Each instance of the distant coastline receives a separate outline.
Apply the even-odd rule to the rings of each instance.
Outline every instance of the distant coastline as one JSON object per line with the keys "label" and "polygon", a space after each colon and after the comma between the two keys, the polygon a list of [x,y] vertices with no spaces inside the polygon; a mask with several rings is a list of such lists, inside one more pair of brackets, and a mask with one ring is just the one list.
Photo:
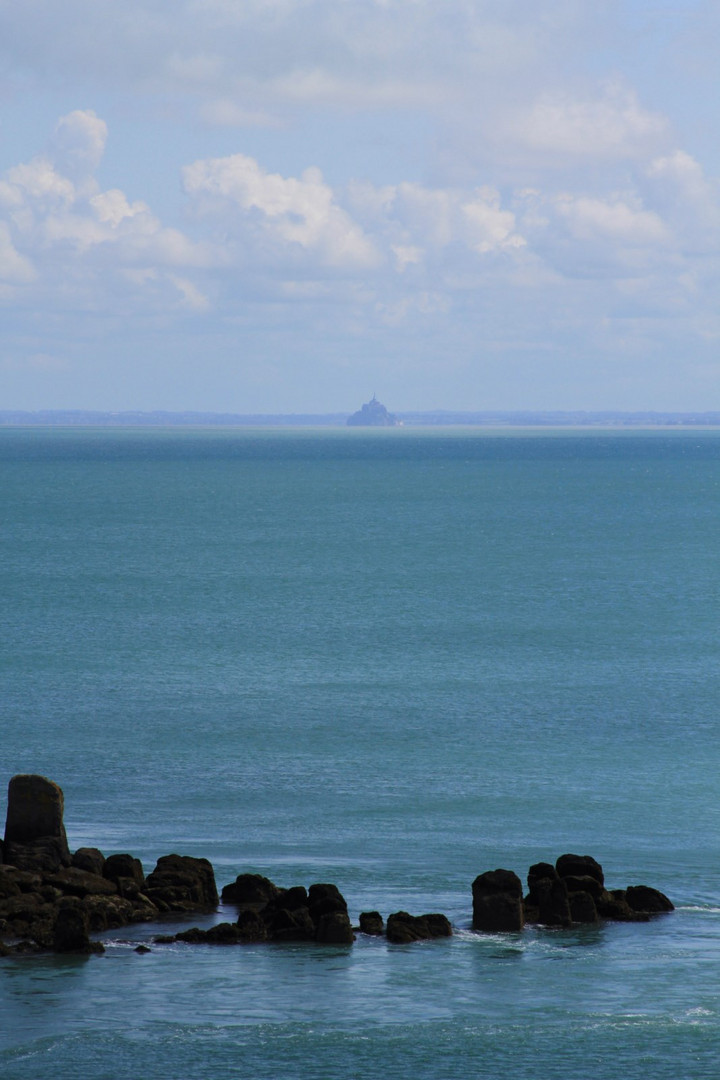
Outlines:
{"label": "distant coastline", "polygon": [[[117,427],[346,427],[350,412],[322,414],[247,414],[188,411],[126,411],[46,410],[38,411],[0,410],[0,426]],[[403,427],[471,426],[484,427],[579,427],[583,428],[674,427],[720,427],[720,411],[716,412],[503,411],[462,412],[435,410],[399,412],[394,414]]]}

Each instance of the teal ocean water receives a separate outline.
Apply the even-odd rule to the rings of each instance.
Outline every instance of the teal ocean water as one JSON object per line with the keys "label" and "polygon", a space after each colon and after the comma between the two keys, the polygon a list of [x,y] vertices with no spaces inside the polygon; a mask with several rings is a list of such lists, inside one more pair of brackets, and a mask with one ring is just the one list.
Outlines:
{"label": "teal ocean water", "polygon": [[[352,947],[277,946],[133,948],[159,926],[110,932],[103,957],[17,957],[0,962],[0,1075],[6,1080],[73,1078],[420,1078],[716,1078],[720,1073],[720,661],[720,432],[257,431],[0,429],[1,560],[0,815],[4,821],[6,781],[16,772],[44,772],[63,786],[70,845],[137,854],[148,871],[169,852],[209,857],[220,887],[242,871],[260,872],[282,885],[336,882],[356,919],[361,910],[444,911],[457,931],[451,940],[402,947],[359,937]],[[594,855],[612,888],[646,882],[669,894],[678,910],[652,923],[494,936],[471,933],[471,882],[479,872],[501,866],[518,872],[568,851]]]}

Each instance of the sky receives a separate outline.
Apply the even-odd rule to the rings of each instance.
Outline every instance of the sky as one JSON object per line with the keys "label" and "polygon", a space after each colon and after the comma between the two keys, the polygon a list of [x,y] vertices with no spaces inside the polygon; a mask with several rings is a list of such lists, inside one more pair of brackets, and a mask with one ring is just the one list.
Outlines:
{"label": "sky", "polygon": [[0,409],[179,410],[285,413],[353,411],[374,393],[393,410],[720,410],[720,7],[715,0],[27,0],[0,0]]}

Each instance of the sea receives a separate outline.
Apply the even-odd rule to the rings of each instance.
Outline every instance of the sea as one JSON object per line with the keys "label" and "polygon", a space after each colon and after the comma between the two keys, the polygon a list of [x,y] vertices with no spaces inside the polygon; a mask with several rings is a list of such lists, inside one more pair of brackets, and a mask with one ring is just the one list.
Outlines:
{"label": "sea", "polygon": [[[153,936],[234,918],[232,910],[106,932],[103,956],[13,956],[0,961],[0,1076],[5,1080],[235,1080],[445,1080],[511,1077],[515,1080],[717,1080],[720,1065],[720,430],[653,430],[0,428],[0,816],[4,821],[7,781],[18,772],[44,773],[63,787],[69,846],[133,853],[149,873],[159,856],[174,853],[210,858],[220,888],[242,872],[261,873],[283,887],[333,881],[346,897],[353,922],[365,910],[445,913],[455,928],[450,939],[401,946],[358,934],[353,946],[154,944]],[[609,888],[646,883],[667,893],[677,910],[648,922],[498,934],[473,933],[471,886],[476,875],[502,866],[525,878],[529,865],[568,853],[590,854],[602,864]]]}

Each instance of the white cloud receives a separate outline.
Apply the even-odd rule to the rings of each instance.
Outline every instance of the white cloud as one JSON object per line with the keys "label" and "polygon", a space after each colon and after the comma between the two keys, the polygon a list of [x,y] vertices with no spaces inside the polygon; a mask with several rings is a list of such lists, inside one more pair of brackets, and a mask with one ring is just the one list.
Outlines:
{"label": "white cloud", "polygon": [[566,222],[571,235],[582,241],[600,240],[623,246],[654,246],[666,243],[670,237],[669,231],[658,214],[631,205],[621,199],[605,200],[581,196],[577,197],[567,196],[556,201],[557,212]]}
{"label": "white cloud", "polygon": [[308,167],[299,178],[268,173],[253,159],[240,153],[229,157],[197,161],[183,170],[185,189],[197,201],[202,212],[227,214],[228,210],[240,211],[244,223],[258,225],[264,236],[286,245],[293,245],[316,256],[326,265],[341,267],[371,267],[379,262],[379,253],[357,224],[335,201],[333,192],[318,169]]}
{"label": "white cloud", "polygon": [[[114,275],[130,270],[157,276],[168,270],[187,269],[222,264],[222,256],[208,244],[193,242],[176,228],[164,226],[143,201],[130,202],[120,189],[100,190],[92,171],[100,164],[107,136],[107,125],[92,112],[77,110],[60,119],[54,131],[50,153],[10,168],[0,182],[0,280],[16,284],[33,284],[39,295],[76,288],[85,297],[94,293],[98,300],[105,290],[112,291]],[[169,274],[168,279],[187,305],[196,310],[203,310],[207,302],[187,277]]]}
{"label": "white cloud", "polygon": [[76,110],[58,120],[51,143],[51,155],[59,171],[65,176],[75,179],[84,177],[94,172],[102,160],[107,138],[107,124],[91,110]]}
{"label": "white cloud", "polygon": [[510,132],[530,149],[545,154],[559,154],[566,158],[618,159],[644,157],[667,139],[670,127],[666,118],[642,107],[633,89],[620,84],[612,84],[598,98],[581,100],[567,96],[544,95],[525,112],[515,116],[510,123]]}

